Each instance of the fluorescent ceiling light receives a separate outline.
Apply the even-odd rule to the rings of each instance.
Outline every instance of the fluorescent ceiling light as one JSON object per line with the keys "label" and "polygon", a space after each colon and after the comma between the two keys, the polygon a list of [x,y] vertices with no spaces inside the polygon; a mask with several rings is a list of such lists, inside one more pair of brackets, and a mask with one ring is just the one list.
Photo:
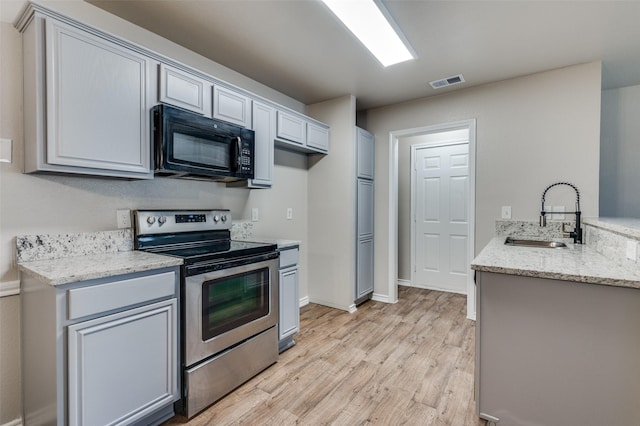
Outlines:
{"label": "fluorescent ceiling light", "polygon": [[369,50],[385,67],[415,58],[414,54],[404,39],[397,26],[380,0],[322,0],[329,8],[344,24]]}

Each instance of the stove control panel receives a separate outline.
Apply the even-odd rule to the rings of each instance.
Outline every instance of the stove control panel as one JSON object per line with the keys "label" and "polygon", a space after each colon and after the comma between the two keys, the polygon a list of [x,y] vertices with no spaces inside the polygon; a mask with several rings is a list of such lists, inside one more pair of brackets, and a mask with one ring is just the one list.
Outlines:
{"label": "stove control panel", "polygon": [[217,210],[143,210],[134,211],[134,232],[138,235],[184,232],[218,230],[230,230],[232,226],[232,222],[231,211],[219,209]]}

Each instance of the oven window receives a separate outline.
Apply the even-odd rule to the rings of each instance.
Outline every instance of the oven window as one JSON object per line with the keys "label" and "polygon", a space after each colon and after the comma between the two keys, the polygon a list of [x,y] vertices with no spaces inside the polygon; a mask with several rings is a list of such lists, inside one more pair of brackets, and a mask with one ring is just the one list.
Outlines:
{"label": "oven window", "polygon": [[264,268],[244,273],[203,282],[202,325],[202,340],[206,341],[216,336],[269,314],[269,268]]}
{"label": "oven window", "polygon": [[173,158],[175,161],[212,166],[223,169],[227,169],[230,162],[229,141],[218,141],[211,139],[206,139],[178,132],[173,132]]}

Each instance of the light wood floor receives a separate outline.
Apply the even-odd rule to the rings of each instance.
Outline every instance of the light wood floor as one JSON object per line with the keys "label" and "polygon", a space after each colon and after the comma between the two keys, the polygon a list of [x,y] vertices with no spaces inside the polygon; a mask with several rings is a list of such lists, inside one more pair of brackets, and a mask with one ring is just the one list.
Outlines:
{"label": "light wood floor", "polygon": [[187,424],[191,426],[210,425],[428,425],[451,425],[460,426],[485,425],[476,415],[473,393],[474,373],[474,323],[466,318],[466,296],[400,286],[398,304],[391,304],[369,301],[360,306],[355,314],[312,304],[301,309],[301,330],[296,339],[297,345],[282,354],[278,362],[188,422],[184,418],[176,417],[164,425]]}

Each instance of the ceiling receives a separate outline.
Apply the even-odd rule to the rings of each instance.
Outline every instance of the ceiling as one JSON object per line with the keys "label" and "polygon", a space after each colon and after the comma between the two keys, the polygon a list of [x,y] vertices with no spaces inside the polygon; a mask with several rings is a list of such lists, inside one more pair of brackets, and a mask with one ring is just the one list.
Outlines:
{"label": "ceiling", "polygon": [[[599,60],[603,60],[603,89],[640,84],[640,1],[599,0],[545,1],[538,0],[482,1],[385,0],[385,4],[417,54],[417,59],[385,68],[353,37],[319,0],[85,0],[95,5],[190,49],[306,104],[318,102],[349,94],[356,95],[358,109],[366,109],[433,95],[556,68]],[[465,83],[435,91],[428,82],[458,74],[464,74]]]}

